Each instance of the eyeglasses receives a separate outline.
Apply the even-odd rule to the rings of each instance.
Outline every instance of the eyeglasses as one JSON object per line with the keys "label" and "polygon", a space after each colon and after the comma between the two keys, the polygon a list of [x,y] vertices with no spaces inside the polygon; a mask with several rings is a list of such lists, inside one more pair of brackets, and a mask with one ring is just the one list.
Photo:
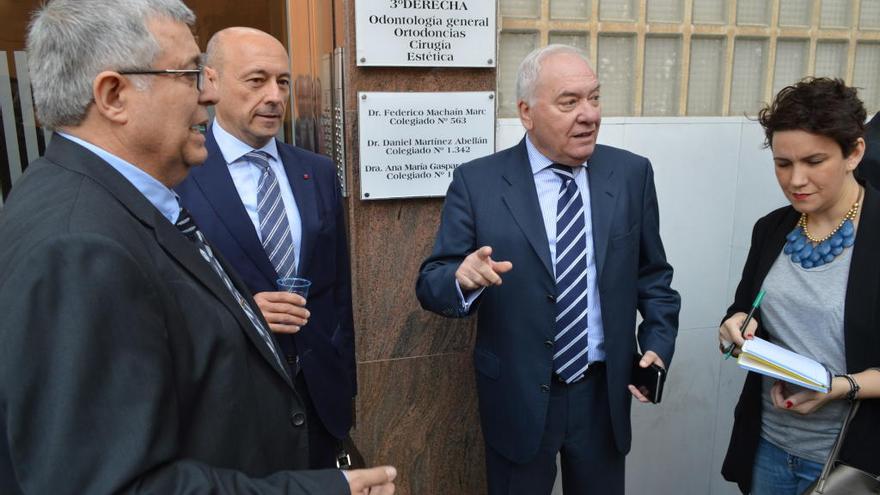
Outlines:
{"label": "eyeglasses", "polygon": [[203,91],[204,87],[204,66],[200,65],[195,69],[175,69],[153,70],[141,70],[119,71],[118,73],[122,75],[160,75],[177,74],[194,75],[196,79],[196,85],[199,92]]}

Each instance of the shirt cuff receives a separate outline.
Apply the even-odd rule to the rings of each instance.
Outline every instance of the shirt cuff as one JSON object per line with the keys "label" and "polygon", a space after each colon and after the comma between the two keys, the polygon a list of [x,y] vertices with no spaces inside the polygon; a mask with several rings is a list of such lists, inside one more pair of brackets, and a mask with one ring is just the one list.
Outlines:
{"label": "shirt cuff", "polygon": [[459,298],[460,305],[463,311],[463,312],[467,313],[473,303],[481,294],[486,287],[482,287],[472,292],[466,297],[464,296],[459,283],[456,279],[455,284]]}

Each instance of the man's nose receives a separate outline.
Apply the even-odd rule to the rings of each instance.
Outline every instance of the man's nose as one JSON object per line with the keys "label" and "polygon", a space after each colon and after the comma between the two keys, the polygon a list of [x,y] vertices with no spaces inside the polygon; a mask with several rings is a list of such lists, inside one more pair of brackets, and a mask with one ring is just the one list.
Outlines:
{"label": "man's nose", "polygon": [[601,111],[597,102],[587,99],[586,98],[579,107],[578,116],[578,121],[585,123],[595,123],[600,119]]}
{"label": "man's nose", "polygon": [[267,85],[265,96],[265,101],[268,103],[280,103],[286,99],[288,92],[287,88],[278,82],[275,81]]}

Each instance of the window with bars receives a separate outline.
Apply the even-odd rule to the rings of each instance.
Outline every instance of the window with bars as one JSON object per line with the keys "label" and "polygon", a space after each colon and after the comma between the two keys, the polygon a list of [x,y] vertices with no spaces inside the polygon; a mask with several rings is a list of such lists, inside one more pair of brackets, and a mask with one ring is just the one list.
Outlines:
{"label": "window with bars", "polygon": [[880,0],[500,0],[500,26],[498,65],[498,117],[516,117],[515,78],[519,63],[534,48],[557,42],[581,47],[589,56],[602,83],[603,114],[609,116],[719,116],[753,114],[781,88],[809,75],[839,77],[860,89],[860,95],[870,113],[880,110]]}

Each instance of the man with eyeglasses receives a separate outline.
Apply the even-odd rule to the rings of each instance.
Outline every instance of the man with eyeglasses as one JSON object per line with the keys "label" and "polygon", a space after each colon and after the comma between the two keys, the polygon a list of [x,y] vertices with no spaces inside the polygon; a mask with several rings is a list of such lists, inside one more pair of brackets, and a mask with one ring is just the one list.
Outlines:
{"label": "man with eyeglasses", "polygon": [[218,102],[213,85],[203,84],[198,49],[190,30],[195,15],[179,0],[54,0],[39,9],[30,25],[27,42],[35,102],[41,123],[56,132],[42,158],[33,163],[15,185],[0,220],[0,494],[207,493],[391,495],[395,469],[294,471],[308,466],[305,407],[269,331],[246,287],[180,206],[172,188],[207,157],[202,129],[208,121],[206,106]]}

